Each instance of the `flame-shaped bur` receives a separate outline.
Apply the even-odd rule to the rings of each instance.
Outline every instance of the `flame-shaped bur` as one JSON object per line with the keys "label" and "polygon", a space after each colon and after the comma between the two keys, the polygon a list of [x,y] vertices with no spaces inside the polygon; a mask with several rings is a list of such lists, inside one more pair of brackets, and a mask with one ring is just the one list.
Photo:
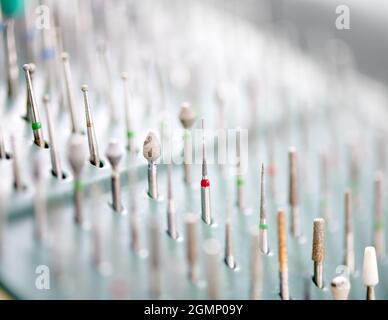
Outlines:
{"label": "flame-shaped bur", "polygon": [[182,125],[185,129],[190,129],[193,125],[196,119],[196,115],[190,104],[188,102],[184,102],[183,104],[182,102],[181,109],[179,115],[179,119]]}
{"label": "flame-shaped bur", "polygon": [[346,277],[342,276],[338,276],[334,278],[333,279],[331,283],[331,291],[334,299],[337,300],[347,300],[350,290],[351,286],[349,281]]}
{"label": "flame-shaped bur", "polygon": [[159,141],[157,137],[154,132],[149,132],[144,142],[143,147],[143,156],[150,162],[154,162],[160,157],[161,153],[161,146]]}

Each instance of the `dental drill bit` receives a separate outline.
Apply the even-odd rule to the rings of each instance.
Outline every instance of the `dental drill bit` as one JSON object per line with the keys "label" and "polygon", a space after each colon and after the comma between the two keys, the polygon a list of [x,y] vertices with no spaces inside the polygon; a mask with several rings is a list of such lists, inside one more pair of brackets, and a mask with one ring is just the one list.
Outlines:
{"label": "dental drill bit", "polygon": [[351,286],[349,281],[345,276],[339,275],[341,276],[337,276],[332,280],[331,285],[331,289],[332,295],[334,300],[347,300],[348,298]]}
{"label": "dental drill bit", "polygon": [[367,287],[367,291],[366,300],[374,300],[376,299],[375,295],[375,291],[374,287],[378,284],[379,280],[377,261],[375,248],[373,246],[365,247],[363,265],[363,284]]}
{"label": "dental drill bit", "polygon": [[259,239],[260,251],[264,254],[268,254],[269,250],[268,245],[268,235],[267,214],[266,205],[265,201],[264,178],[264,165],[262,162],[261,169],[261,183],[260,204],[260,214],[259,235]]}
{"label": "dental drill bit", "polygon": [[18,60],[15,39],[15,19],[7,19],[5,22],[4,40],[5,46],[5,58],[7,71],[7,94],[8,98],[16,98],[17,94],[18,82],[19,72],[17,60]]}
{"label": "dental drill bit", "polygon": [[301,236],[300,223],[299,209],[298,202],[298,193],[297,170],[297,160],[296,156],[297,156],[296,150],[294,147],[290,147],[288,155],[289,161],[289,201],[291,212],[291,232],[294,238],[298,238]]}
{"label": "dental drill bit", "polygon": [[188,213],[186,217],[186,254],[188,265],[188,276],[190,281],[194,283],[198,280],[198,244],[197,246],[198,238],[197,230],[198,222],[198,216],[192,213]]}
{"label": "dental drill bit", "polygon": [[65,80],[66,94],[67,102],[69,110],[72,129],[72,133],[81,133],[79,127],[75,109],[75,100],[73,90],[73,85],[71,72],[69,58],[69,54],[63,51],[62,55],[62,59],[64,75]]}
{"label": "dental drill bit", "polygon": [[84,167],[87,156],[86,151],[84,144],[83,137],[77,134],[73,134],[69,139],[68,150],[68,160],[72,170],[74,178],[74,195],[75,213],[74,217],[75,221],[78,225],[83,225],[83,194],[82,171]]}
{"label": "dental drill bit", "polygon": [[41,153],[37,153],[34,158],[33,165],[33,173],[35,189],[34,200],[34,235],[36,240],[40,242],[44,241],[46,236],[47,228],[47,209],[46,198],[45,175],[42,166],[43,161]]}
{"label": "dental drill bit", "polygon": [[[31,112],[32,108],[32,105],[31,98],[28,86],[26,86],[26,113],[23,117],[26,121],[31,122],[32,120]],[[34,74],[36,69],[36,65],[32,63],[30,63],[30,70],[31,82],[33,88],[34,86]]]}
{"label": "dental drill bit", "polygon": [[22,191],[25,189],[25,185],[22,181],[21,174],[21,170],[18,151],[16,144],[15,137],[12,133],[10,138],[11,142],[11,146],[13,157],[12,165],[13,175],[13,185],[15,190],[18,191]]}
{"label": "dental drill bit", "polygon": [[320,208],[321,212],[320,216],[326,220],[329,226],[331,222],[331,218],[330,214],[331,214],[329,207],[329,185],[328,178],[329,180],[328,174],[329,162],[328,155],[325,151],[320,154]]}
{"label": "dental drill bit", "polygon": [[121,201],[120,173],[118,166],[121,159],[123,155],[123,153],[119,144],[116,140],[111,140],[108,145],[106,152],[106,156],[110,164],[112,169],[111,176],[112,198],[112,205],[113,209],[117,212],[122,212],[123,208]]}
{"label": "dental drill bit", "polygon": [[126,125],[127,147],[130,153],[131,152],[135,152],[136,148],[134,139],[135,135],[135,131],[133,129],[132,120],[130,110],[130,94],[128,80],[128,74],[124,71],[121,76],[123,82],[124,96],[124,109],[125,113]]}
{"label": "dental drill bit", "polygon": [[286,222],[284,210],[279,208],[277,216],[278,234],[278,252],[279,272],[280,292],[280,296],[282,300],[290,300],[289,292],[288,279],[288,266],[287,243]]}
{"label": "dental drill bit", "polygon": [[149,228],[149,240],[150,250],[149,248],[150,256],[150,281],[151,281],[150,285],[151,293],[154,298],[158,298],[161,293],[161,259],[159,227],[158,223],[155,216],[152,215]]}
{"label": "dental drill bit", "polygon": [[219,299],[220,293],[219,274],[218,265],[218,261],[220,253],[220,246],[219,242],[215,239],[212,238],[205,241],[203,246],[206,257],[207,281],[208,299],[213,300]]}
{"label": "dental drill bit", "polygon": [[347,267],[349,273],[353,273],[355,270],[355,259],[354,242],[353,223],[352,198],[352,194],[351,189],[347,189],[344,196],[345,204],[344,208],[345,212],[345,250],[344,263]]}
{"label": "dental drill bit", "polygon": [[236,266],[236,261],[234,253],[233,239],[232,226],[232,205],[231,205],[228,200],[227,209],[227,214],[225,226],[225,254],[224,261],[227,266],[231,269],[235,269],[237,265]]}
{"label": "dental drill bit", "polygon": [[34,137],[34,142],[37,146],[41,147],[45,147],[45,142],[43,136],[42,125],[40,121],[39,113],[37,107],[35,96],[32,84],[30,70],[31,72],[31,65],[26,63],[23,67],[25,74],[27,86],[29,93],[31,105],[31,119],[32,123],[31,124]]}
{"label": "dental drill bit", "polygon": [[92,262],[97,268],[101,266],[103,261],[102,250],[103,242],[102,244],[103,228],[103,224],[100,205],[100,201],[102,193],[100,189],[97,185],[93,185],[91,189],[91,208],[92,212],[91,235],[92,244],[91,257]]}
{"label": "dental drill bit", "polygon": [[43,103],[46,115],[46,119],[48,128],[49,139],[50,151],[51,167],[52,167],[51,171],[54,176],[59,179],[64,179],[65,177],[64,173],[62,171],[61,167],[61,163],[57,147],[55,136],[54,137],[53,122],[51,112],[51,105],[50,100],[51,102],[50,96],[46,93],[43,97]]}
{"label": "dental drill bit", "polygon": [[261,292],[262,284],[261,286],[262,272],[262,259],[260,253],[260,249],[259,244],[260,234],[258,228],[253,228],[251,232],[251,241],[250,247],[251,245],[250,262],[250,299],[255,300],[259,300],[261,297]]}
{"label": "dental drill bit", "polygon": [[156,160],[160,157],[161,153],[161,146],[159,141],[157,137],[154,132],[149,132],[144,142],[143,147],[143,155],[148,161],[148,194],[151,199],[158,199],[159,195],[158,196],[157,175],[157,171]]}
{"label": "dental drill bit", "polygon": [[167,165],[167,187],[168,191],[167,204],[167,228],[168,226],[167,232],[170,237],[175,240],[178,239],[176,216],[175,203],[173,198],[172,183],[172,165],[171,163]]}
{"label": "dental drill bit", "polygon": [[184,182],[189,185],[192,184],[191,168],[192,158],[192,144],[191,133],[190,131],[196,119],[196,116],[190,104],[186,102],[184,102],[181,107],[179,115],[179,119],[184,129],[184,133],[183,137],[184,143],[183,149],[184,171]]}
{"label": "dental drill bit", "polygon": [[89,156],[89,162],[99,168],[101,164],[98,148],[94,125],[93,119],[91,113],[89,102],[88,93],[88,87],[87,85],[83,85],[81,89],[83,93],[84,100],[85,112],[87,131],[89,151],[90,155]]}
{"label": "dental drill bit", "polygon": [[139,253],[141,249],[140,244],[140,222],[137,201],[137,175],[135,157],[133,153],[131,155],[132,162],[131,160],[131,166],[128,170],[129,190],[129,197],[128,201],[130,202],[129,206],[130,210],[129,214],[130,234],[130,247],[134,252]]}
{"label": "dental drill bit", "polygon": [[312,255],[312,259],[314,262],[314,266],[313,281],[318,288],[322,289],[324,285],[323,278],[323,264],[325,256],[325,220],[322,218],[315,218],[313,225],[313,234]]}
{"label": "dental drill bit", "polygon": [[237,160],[236,171],[236,176],[237,198],[237,205],[240,210],[246,209],[245,208],[245,181],[241,171],[241,129],[237,127],[236,132],[236,156]]}
{"label": "dental drill bit", "polygon": [[8,196],[8,191],[5,185],[1,181],[0,186],[0,259],[2,258],[4,251],[5,245],[4,240],[5,242],[5,232],[4,234],[5,228],[7,214]]}
{"label": "dental drill bit", "polygon": [[210,225],[212,222],[211,210],[210,187],[210,182],[207,175],[207,168],[205,148],[205,140],[204,123],[204,119],[202,119],[202,129],[203,133],[202,150],[202,158],[203,156],[202,164],[202,168],[201,191],[201,203],[202,219],[206,224]]}
{"label": "dental drill bit", "polygon": [[384,223],[384,219],[383,188],[383,173],[379,170],[375,175],[374,187],[375,191],[374,199],[375,205],[375,212],[374,235],[374,244],[376,251],[377,257],[381,259],[385,254],[385,246]]}

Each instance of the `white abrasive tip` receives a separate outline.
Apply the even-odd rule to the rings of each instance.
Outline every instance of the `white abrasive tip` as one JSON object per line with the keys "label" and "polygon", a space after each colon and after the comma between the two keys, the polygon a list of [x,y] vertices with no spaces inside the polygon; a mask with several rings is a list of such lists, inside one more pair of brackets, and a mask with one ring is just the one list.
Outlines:
{"label": "white abrasive tip", "polygon": [[116,140],[112,139],[109,143],[106,152],[106,156],[108,159],[112,167],[117,167],[117,166],[121,159],[123,155],[123,151],[120,145]]}
{"label": "white abrasive tip", "polygon": [[363,284],[366,286],[372,286],[372,287],[377,285],[379,281],[378,272],[376,253],[374,246],[370,246],[365,248],[364,254],[363,271]]}
{"label": "white abrasive tip", "polygon": [[75,175],[80,174],[86,161],[87,157],[87,150],[86,150],[84,138],[79,134],[74,134],[70,137],[68,145],[68,160],[71,167]]}
{"label": "white abrasive tip", "polygon": [[159,141],[157,137],[154,132],[149,132],[144,142],[143,147],[143,156],[149,161],[155,162],[160,156],[161,154],[161,146]]}
{"label": "white abrasive tip", "polygon": [[188,102],[184,102],[183,104],[182,102],[181,109],[179,115],[179,119],[182,125],[185,129],[190,129],[193,125],[196,119],[196,117],[195,113]]}
{"label": "white abrasive tip", "polygon": [[347,300],[350,290],[351,286],[349,281],[346,277],[342,276],[338,276],[334,278],[333,279],[331,283],[331,290],[334,300]]}

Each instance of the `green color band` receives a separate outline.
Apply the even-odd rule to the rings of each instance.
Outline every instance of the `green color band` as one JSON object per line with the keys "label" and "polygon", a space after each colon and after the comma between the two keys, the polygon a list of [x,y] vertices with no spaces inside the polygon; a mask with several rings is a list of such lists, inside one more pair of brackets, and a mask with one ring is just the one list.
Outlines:
{"label": "green color band", "polygon": [[384,226],[382,222],[379,222],[375,223],[375,227],[374,225],[375,231],[379,231],[383,229]]}
{"label": "green color band", "polygon": [[185,131],[183,135],[183,137],[186,141],[187,140],[191,138],[191,133],[187,131]]}
{"label": "green color band", "polygon": [[135,136],[135,132],[133,131],[127,131],[127,137],[129,138],[133,138]]}
{"label": "green color band", "polygon": [[33,122],[32,125],[32,130],[34,130],[34,131],[42,128],[42,126],[40,122]]}
{"label": "green color band", "polygon": [[1,0],[1,9],[5,17],[14,17],[21,14],[23,12],[24,8],[24,0]]}
{"label": "green color band", "polygon": [[259,225],[259,228],[263,230],[267,230],[268,229],[268,225],[263,223]]}
{"label": "green color band", "polygon": [[84,186],[81,180],[74,180],[74,187],[75,191],[82,191],[84,187]]}
{"label": "green color band", "polygon": [[241,178],[237,178],[237,186],[239,187],[243,186],[245,182],[243,181],[245,180]]}

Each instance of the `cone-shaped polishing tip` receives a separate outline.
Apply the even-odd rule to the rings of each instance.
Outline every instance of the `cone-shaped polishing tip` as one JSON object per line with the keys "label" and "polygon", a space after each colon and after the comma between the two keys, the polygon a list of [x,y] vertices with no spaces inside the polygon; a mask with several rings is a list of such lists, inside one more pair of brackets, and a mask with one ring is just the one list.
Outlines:
{"label": "cone-shaped polishing tip", "polygon": [[185,102],[184,102],[181,107],[181,109],[179,115],[179,119],[185,129],[190,129],[193,125],[195,121],[196,117],[195,113],[194,112],[189,103]]}
{"label": "cone-shaped polishing tip", "polygon": [[82,136],[78,134],[75,134],[70,137],[68,145],[68,160],[74,174],[76,175],[80,174],[87,158],[87,151],[85,145],[84,140]]}
{"label": "cone-shaped polishing tip", "polygon": [[377,285],[379,281],[376,254],[375,248],[372,246],[370,246],[365,248],[364,254],[363,271],[363,282],[365,286],[373,286]]}
{"label": "cone-shaped polishing tip", "polygon": [[117,167],[118,163],[119,163],[123,155],[123,151],[120,145],[116,140],[112,139],[109,143],[106,152],[106,156],[108,159],[108,160],[113,168]]}

